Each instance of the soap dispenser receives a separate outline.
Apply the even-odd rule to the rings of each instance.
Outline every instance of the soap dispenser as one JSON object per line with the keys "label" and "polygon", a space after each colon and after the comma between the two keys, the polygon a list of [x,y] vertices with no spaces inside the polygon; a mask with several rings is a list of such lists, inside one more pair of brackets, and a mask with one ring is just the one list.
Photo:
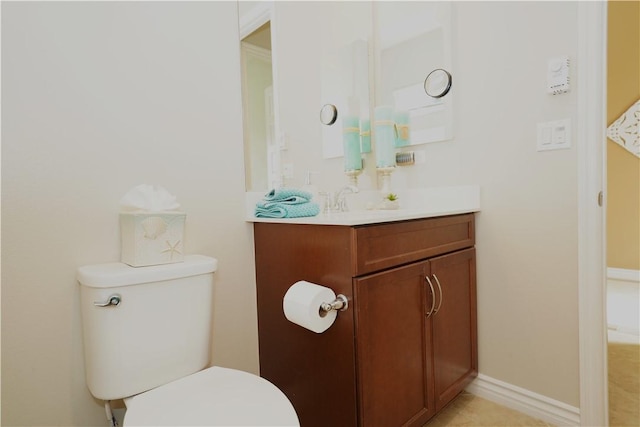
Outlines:
{"label": "soap dispenser", "polygon": [[319,172],[311,171],[307,171],[306,174],[305,183],[303,187],[303,190],[308,192],[311,193],[312,197],[313,200],[317,200],[318,192],[318,188],[314,185],[311,182],[311,174],[319,174]]}

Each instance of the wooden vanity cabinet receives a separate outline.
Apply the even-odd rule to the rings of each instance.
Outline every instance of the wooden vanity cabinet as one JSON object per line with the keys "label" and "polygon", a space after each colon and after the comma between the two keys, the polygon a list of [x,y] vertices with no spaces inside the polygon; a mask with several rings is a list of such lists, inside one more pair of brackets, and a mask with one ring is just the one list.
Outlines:
{"label": "wooden vanity cabinet", "polygon": [[[321,426],[372,427],[421,426],[460,392],[477,375],[477,356],[474,227],[473,213],[452,216],[357,226],[311,225],[271,223],[254,223],[255,243],[260,364],[261,375],[279,387],[293,403],[303,427]],[[349,309],[339,313],[333,326],[320,335],[287,321],[282,310],[282,300],[288,288],[298,280],[305,280],[329,287],[349,298]]]}

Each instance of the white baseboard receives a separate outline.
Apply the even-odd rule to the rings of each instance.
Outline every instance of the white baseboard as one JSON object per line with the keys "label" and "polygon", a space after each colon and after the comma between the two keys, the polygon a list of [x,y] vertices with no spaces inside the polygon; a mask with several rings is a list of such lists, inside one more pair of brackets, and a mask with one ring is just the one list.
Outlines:
{"label": "white baseboard", "polygon": [[610,279],[634,282],[640,283],[640,270],[636,270],[615,268],[607,268],[607,278]]}
{"label": "white baseboard", "polygon": [[559,426],[580,426],[580,409],[564,403],[502,381],[487,376],[479,373],[478,377],[465,389],[470,393],[549,423]]}

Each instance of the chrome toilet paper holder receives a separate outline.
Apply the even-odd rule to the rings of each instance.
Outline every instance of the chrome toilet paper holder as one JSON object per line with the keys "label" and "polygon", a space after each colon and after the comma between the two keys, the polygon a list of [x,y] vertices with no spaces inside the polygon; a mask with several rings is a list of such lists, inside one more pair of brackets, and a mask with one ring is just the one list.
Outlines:
{"label": "chrome toilet paper holder", "polygon": [[320,305],[320,310],[327,313],[333,311],[345,311],[348,307],[348,301],[347,297],[342,294],[338,294],[335,299],[331,302],[327,303],[325,302]]}

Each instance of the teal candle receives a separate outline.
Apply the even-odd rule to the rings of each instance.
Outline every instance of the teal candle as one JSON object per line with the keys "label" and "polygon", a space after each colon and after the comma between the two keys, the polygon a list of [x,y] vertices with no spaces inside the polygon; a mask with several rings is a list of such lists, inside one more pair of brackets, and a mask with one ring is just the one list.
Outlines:
{"label": "teal candle", "polygon": [[396,131],[395,147],[403,147],[409,145],[410,141],[410,130],[409,126],[410,120],[409,113],[406,111],[396,111],[394,114],[394,119],[396,126],[397,133]]}
{"label": "teal candle", "polygon": [[375,129],[376,167],[382,168],[385,167],[395,167],[395,131],[393,117],[393,107],[389,106],[381,106],[375,108],[375,119],[374,123]]}
{"label": "teal candle", "polygon": [[360,147],[360,131],[358,118],[353,116],[348,116],[343,119],[343,136],[344,158],[344,171],[362,170],[362,163]]}
{"label": "teal candle", "polygon": [[360,120],[360,133],[361,153],[371,153],[371,140],[370,121],[368,118]]}

